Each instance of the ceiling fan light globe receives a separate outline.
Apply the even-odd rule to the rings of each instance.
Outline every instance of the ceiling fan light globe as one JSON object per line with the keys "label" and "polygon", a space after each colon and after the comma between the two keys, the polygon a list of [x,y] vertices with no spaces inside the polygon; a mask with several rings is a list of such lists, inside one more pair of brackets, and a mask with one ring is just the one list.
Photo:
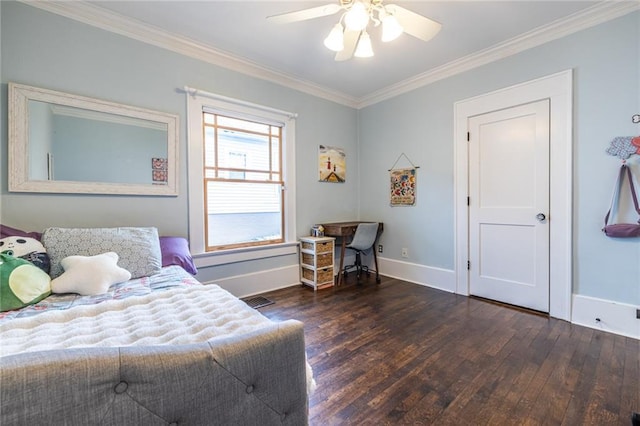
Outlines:
{"label": "ceiling fan light globe", "polygon": [[365,58],[374,56],[374,53],[372,49],[371,39],[367,32],[363,32],[358,42],[354,55],[356,57]]}
{"label": "ceiling fan light globe", "polygon": [[382,21],[382,35],[381,40],[384,42],[388,42],[394,40],[400,36],[404,31],[403,27],[399,24],[398,20],[392,15],[385,15]]}
{"label": "ceiling fan light globe", "polygon": [[344,19],[345,25],[348,30],[358,31],[362,31],[367,25],[369,21],[369,14],[364,4],[360,1],[356,1],[348,12],[345,14]]}
{"label": "ceiling fan light globe", "polygon": [[340,23],[337,23],[332,29],[328,36],[324,40],[324,45],[329,49],[336,52],[342,51],[344,48],[344,40],[343,29]]}

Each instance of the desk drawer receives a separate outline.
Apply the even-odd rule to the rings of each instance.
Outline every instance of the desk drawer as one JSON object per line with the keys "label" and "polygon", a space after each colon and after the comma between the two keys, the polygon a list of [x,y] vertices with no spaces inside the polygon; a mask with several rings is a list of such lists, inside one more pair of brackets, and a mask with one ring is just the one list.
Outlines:
{"label": "desk drawer", "polygon": [[325,235],[333,236],[334,237],[338,237],[352,235],[357,225],[353,227],[353,231],[351,226],[335,226],[325,225]]}

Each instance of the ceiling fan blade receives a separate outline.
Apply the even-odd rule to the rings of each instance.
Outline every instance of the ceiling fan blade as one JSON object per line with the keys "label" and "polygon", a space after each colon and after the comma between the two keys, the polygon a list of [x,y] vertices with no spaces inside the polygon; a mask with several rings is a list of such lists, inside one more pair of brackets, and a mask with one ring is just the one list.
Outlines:
{"label": "ceiling fan blade", "polygon": [[403,28],[404,32],[424,41],[427,41],[434,37],[440,30],[442,26],[441,24],[437,22],[411,11],[397,5],[387,5],[386,7],[387,11],[395,16],[399,23]]}
{"label": "ceiling fan blade", "polygon": [[269,16],[266,18],[269,20],[276,23],[289,23],[312,19],[334,14],[343,9],[340,5],[334,3],[302,10],[298,11]]}
{"label": "ceiling fan blade", "polygon": [[359,39],[362,32],[361,31],[345,30],[344,33],[344,49],[336,53],[335,57],[335,61],[345,61],[351,59],[356,49],[357,44]]}

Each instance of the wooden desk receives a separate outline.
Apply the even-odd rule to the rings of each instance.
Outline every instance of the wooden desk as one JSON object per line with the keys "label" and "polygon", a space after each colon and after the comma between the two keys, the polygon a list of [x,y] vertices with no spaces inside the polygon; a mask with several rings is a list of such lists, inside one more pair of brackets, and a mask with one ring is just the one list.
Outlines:
{"label": "wooden desk", "polygon": [[[347,240],[351,239],[355,233],[359,223],[373,221],[351,221],[347,222],[338,222],[321,224],[324,228],[324,235],[327,236],[334,237],[341,240],[341,248],[339,268],[336,286],[340,286],[342,282],[344,263],[344,255],[346,248]],[[379,276],[377,260],[377,249],[376,245],[378,237],[383,232],[383,223],[380,222],[376,239],[372,248],[376,272],[376,282],[379,282]]]}

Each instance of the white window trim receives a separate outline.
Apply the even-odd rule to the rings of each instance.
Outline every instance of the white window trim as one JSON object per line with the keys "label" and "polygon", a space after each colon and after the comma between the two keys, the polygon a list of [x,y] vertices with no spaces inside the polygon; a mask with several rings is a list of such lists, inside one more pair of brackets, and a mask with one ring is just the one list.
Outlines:
{"label": "white window trim", "polygon": [[295,203],[296,197],[295,166],[295,122],[296,114],[203,91],[185,87],[187,95],[187,137],[189,220],[189,235],[191,252],[197,257],[200,266],[218,265],[238,261],[238,250],[224,250],[213,252],[205,252],[203,178],[203,109],[213,110],[241,118],[259,120],[284,125],[282,161],[284,188],[284,212],[285,216],[284,233],[284,243],[265,246],[248,247],[240,250],[242,260],[260,259],[297,252]]}

